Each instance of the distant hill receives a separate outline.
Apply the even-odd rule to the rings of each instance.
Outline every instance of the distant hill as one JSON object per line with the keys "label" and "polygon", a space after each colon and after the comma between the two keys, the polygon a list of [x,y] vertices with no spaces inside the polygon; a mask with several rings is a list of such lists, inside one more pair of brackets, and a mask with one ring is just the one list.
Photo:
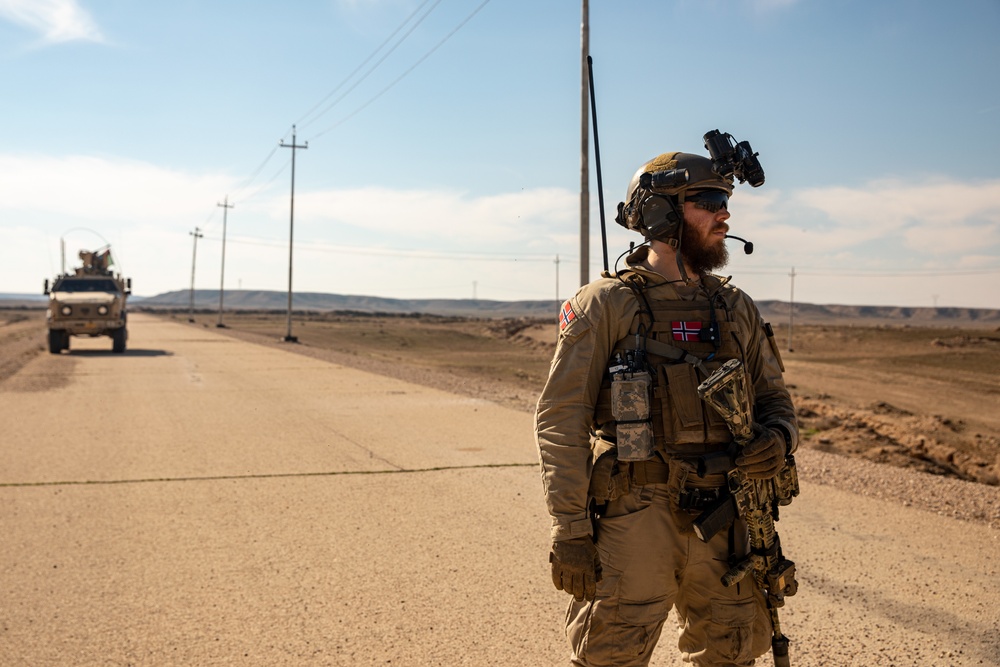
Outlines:
{"label": "distant hill", "polygon": [[[501,301],[466,299],[396,299],[376,297],[307,292],[293,292],[293,311],[348,311],[366,313],[406,314],[419,313],[436,315],[492,318],[515,317],[557,317],[559,304],[554,301]],[[226,290],[224,297],[224,308],[228,310],[287,310],[287,291]],[[134,309],[159,309],[186,310],[191,306],[191,290],[182,290],[162,294],[135,302]],[[218,310],[219,290],[195,290],[194,307],[198,310]]]}
{"label": "distant hill", "polygon": [[[399,299],[311,292],[296,292],[293,296],[293,309],[297,312],[325,312],[338,311],[403,315],[416,313],[443,316],[493,318],[529,317],[534,318],[556,318],[560,304],[553,300],[505,301],[467,299]],[[950,307],[913,307],[795,304],[793,316],[796,324],[928,326],[992,328],[1000,330],[1000,310]],[[224,304],[225,310],[287,311],[287,291],[226,290]],[[190,290],[178,290],[150,297],[132,297],[129,302],[132,310],[153,310],[188,311],[191,295]],[[790,303],[776,300],[763,300],[756,302],[764,318],[776,325],[788,323]],[[29,308],[44,308],[46,296],[0,293],[0,307]],[[219,290],[196,290],[194,308],[199,311],[218,312]]]}
{"label": "distant hill", "polygon": [[11,303],[43,304],[48,300],[48,296],[41,294],[16,294],[0,293],[0,303],[7,305]]}
{"label": "distant hill", "polygon": [[[1000,327],[1000,310],[951,307],[921,307],[822,305],[794,303],[794,322],[809,324],[832,324],[938,326],[957,326]],[[756,302],[763,317],[774,324],[787,323],[789,316],[789,302],[774,300],[764,300]]]}
{"label": "distant hill", "polygon": [[[367,313],[407,314],[420,313],[436,315],[492,318],[515,317],[556,318],[559,304],[552,300],[520,301],[502,301],[463,299],[399,299],[296,291],[293,295],[293,310],[298,311],[349,311]],[[794,307],[794,322],[804,324],[865,324],[872,325],[955,326],[1000,327],[1000,310],[946,307],[915,307],[820,305],[796,303]],[[283,311],[287,309],[287,291],[226,290],[224,304],[226,310],[268,310]],[[183,310],[190,308],[190,290],[181,290],[133,301],[133,308]],[[776,325],[789,321],[789,302],[774,300],[757,301],[763,317]],[[219,290],[195,290],[195,306],[197,310],[218,310]]]}

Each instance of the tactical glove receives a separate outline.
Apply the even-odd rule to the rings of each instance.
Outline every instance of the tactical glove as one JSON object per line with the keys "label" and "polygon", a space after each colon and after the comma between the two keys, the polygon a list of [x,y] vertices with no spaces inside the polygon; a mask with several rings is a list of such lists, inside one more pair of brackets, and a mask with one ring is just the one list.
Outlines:
{"label": "tactical glove", "polygon": [[555,542],[549,557],[553,582],[556,588],[572,594],[577,601],[592,600],[596,597],[596,585],[602,578],[602,570],[599,555],[591,537],[584,537]]}
{"label": "tactical glove", "polygon": [[754,439],[743,447],[735,461],[736,465],[751,479],[768,479],[775,476],[782,468],[787,451],[786,441],[782,432],[777,429],[754,424],[753,428],[755,435]]}

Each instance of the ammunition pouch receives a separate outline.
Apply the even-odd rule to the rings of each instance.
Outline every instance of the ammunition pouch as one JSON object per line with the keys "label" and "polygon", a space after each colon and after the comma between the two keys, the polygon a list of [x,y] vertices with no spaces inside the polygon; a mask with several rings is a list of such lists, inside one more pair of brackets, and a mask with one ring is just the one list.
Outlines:
{"label": "ammunition pouch", "polygon": [[651,484],[668,484],[670,481],[670,466],[666,463],[653,459],[648,461],[636,462],[632,464],[631,476],[634,484],[637,486],[643,486]]}
{"label": "ammunition pouch", "polygon": [[591,472],[588,494],[592,501],[598,505],[606,505],[609,501],[614,500],[630,492],[631,486],[628,464],[617,461],[617,449],[614,444],[603,440],[598,440],[595,444],[593,450],[593,464]]}
{"label": "ammunition pouch", "polygon": [[715,501],[704,506],[700,514],[692,524],[692,529],[701,541],[707,542],[720,531],[730,526],[738,517],[736,505],[732,496],[725,489]]}
{"label": "ammunition pouch", "polygon": [[694,467],[675,460],[672,465],[655,459],[632,462],[617,460],[617,449],[609,443],[595,453],[588,495],[599,504],[614,500],[630,492],[632,488],[655,484],[669,484],[676,494],[678,507],[685,510],[698,511],[705,509],[717,503],[726,493],[725,487],[685,487],[684,484]]}

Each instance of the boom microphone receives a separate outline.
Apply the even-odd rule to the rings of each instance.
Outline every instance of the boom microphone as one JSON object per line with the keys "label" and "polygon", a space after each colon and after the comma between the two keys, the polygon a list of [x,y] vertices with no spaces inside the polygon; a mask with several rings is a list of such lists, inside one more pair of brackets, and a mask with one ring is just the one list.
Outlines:
{"label": "boom microphone", "polygon": [[736,236],[727,234],[724,238],[731,238],[739,241],[744,244],[744,251],[747,255],[752,254],[754,247],[753,243],[751,242]]}

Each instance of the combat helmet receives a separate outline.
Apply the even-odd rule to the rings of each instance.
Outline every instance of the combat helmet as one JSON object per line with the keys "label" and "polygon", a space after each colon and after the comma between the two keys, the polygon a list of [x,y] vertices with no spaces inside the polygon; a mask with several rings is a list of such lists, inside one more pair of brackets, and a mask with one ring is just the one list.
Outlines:
{"label": "combat helmet", "polygon": [[634,174],[629,184],[624,202],[619,203],[616,222],[629,229],[639,232],[648,240],[661,240],[677,248],[682,230],[684,195],[689,191],[720,190],[731,196],[733,190],[733,176],[722,177],[713,170],[713,160],[702,156],[681,152],[667,152],[644,163]]}

